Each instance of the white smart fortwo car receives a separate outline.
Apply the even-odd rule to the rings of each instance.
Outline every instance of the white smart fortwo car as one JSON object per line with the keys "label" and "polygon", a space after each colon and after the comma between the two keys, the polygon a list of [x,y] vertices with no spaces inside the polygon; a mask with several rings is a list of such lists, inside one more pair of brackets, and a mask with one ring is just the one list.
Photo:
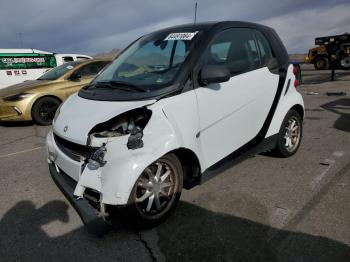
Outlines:
{"label": "white smart fortwo car", "polygon": [[304,107],[302,97],[296,90],[298,83],[295,77],[296,72],[290,62],[285,48],[274,30],[266,26],[242,22],[216,22],[172,27],[143,36],[131,44],[105,69],[93,81],[67,100],[56,113],[52,128],[47,137],[48,159],[50,171],[54,181],[76,209],[89,229],[96,234],[102,233],[115,213],[125,212],[129,218],[143,225],[154,225],[165,219],[174,209],[179,199],[182,188],[191,188],[247,157],[260,152],[269,150],[287,158],[296,152],[301,142]]}

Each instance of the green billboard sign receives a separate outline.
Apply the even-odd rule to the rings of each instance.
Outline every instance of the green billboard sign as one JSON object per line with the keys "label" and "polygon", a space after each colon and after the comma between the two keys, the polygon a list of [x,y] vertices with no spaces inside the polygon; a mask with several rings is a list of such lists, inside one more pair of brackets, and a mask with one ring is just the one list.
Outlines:
{"label": "green billboard sign", "polygon": [[51,68],[56,67],[56,59],[54,55],[48,54],[34,54],[36,53],[28,54],[10,54],[6,53],[2,54],[0,52],[0,70],[25,69],[32,69],[47,68]]}

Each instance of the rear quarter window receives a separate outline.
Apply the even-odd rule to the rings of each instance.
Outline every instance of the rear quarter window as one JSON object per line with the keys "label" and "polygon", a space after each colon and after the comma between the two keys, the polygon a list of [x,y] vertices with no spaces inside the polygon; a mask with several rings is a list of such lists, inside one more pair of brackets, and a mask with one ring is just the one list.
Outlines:
{"label": "rear quarter window", "polygon": [[263,66],[265,66],[275,57],[272,51],[269,43],[265,37],[261,32],[257,31],[255,32],[256,34],[257,43],[260,53],[260,58],[262,67]]}

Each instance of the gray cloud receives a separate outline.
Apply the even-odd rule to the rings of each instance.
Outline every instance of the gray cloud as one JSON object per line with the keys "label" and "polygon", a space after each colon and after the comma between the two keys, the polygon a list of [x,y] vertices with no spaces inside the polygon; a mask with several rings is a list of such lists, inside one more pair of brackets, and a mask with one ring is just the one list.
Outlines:
{"label": "gray cloud", "polygon": [[[164,27],[193,21],[193,11],[195,0],[179,0],[175,1],[157,0],[127,0],[123,1],[107,0],[102,1],[94,0],[57,1],[49,0],[0,0],[0,21],[1,25],[0,48],[15,48],[20,47],[19,34],[21,34],[23,46],[57,52],[75,52],[92,54],[111,50],[116,47],[124,47],[130,42],[141,35]],[[276,29],[290,52],[305,52],[313,43],[313,38],[317,36],[341,33],[345,31],[350,31],[346,26],[350,21],[350,3],[346,0],[335,0],[331,1],[321,0],[249,0],[241,1],[223,0],[219,1],[197,0],[199,6],[198,13],[198,21],[239,20],[258,22],[268,25]]]}

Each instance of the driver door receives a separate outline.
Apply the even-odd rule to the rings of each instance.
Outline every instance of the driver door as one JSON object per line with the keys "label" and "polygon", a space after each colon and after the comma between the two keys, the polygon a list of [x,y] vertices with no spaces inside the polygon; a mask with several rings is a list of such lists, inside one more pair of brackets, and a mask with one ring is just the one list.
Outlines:
{"label": "driver door", "polygon": [[256,136],[261,129],[271,107],[278,85],[278,75],[272,74],[264,64],[262,64],[259,54],[259,50],[255,36],[254,30],[246,28],[231,28],[218,33],[211,42],[207,48],[205,54],[203,64],[218,65],[226,67],[231,73],[231,77],[229,81],[217,84],[211,84],[201,87],[195,89],[197,99],[200,123],[200,141],[207,168],[211,166],[238,149]]}

